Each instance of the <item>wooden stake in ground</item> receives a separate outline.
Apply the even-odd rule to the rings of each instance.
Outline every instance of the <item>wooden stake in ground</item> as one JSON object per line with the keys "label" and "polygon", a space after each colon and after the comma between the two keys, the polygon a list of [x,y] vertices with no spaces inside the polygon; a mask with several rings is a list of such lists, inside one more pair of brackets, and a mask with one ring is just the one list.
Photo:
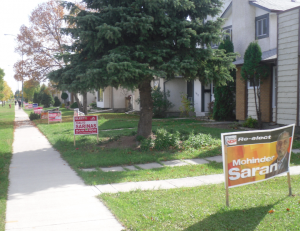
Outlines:
{"label": "wooden stake in ground", "polygon": [[224,156],[225,164],[225,181],[226,197],[226,206],[229,207],[229,195],[228,180],[228,168],[227,153],[227,145],[224,145],[224,150],[225,158]]}
{"label": "wooden stake in ground", "polygon": [[287,176],[289,191],[289,196],[292,196],[292,191],[290,177],[290,172],[287,172]]}

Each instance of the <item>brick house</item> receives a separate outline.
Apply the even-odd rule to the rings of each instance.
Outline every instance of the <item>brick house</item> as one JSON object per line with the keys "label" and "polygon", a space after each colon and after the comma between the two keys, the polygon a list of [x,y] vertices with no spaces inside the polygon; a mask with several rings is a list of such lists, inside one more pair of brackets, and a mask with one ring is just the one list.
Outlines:
{"label": "brick house", "polygon": [[261,98],[262,122],[274,122],[280,124],[290,124],[294,123],[299,127],[299,40],[300,0],[233,0],[224,2],[226,6],[221,17],[225,18],[224,30],[230,33],[235,50],[242,56],[234,62],[237,68],[236,85],[236,119],[242,121],[250,116],[256,118],[253,88],[251,83],[241,80],[241,68],[244,62],[243,58],[245,51],[250,43],[256,40],[262,49],[262,62],[270,67],[270,77],[260,85]]}

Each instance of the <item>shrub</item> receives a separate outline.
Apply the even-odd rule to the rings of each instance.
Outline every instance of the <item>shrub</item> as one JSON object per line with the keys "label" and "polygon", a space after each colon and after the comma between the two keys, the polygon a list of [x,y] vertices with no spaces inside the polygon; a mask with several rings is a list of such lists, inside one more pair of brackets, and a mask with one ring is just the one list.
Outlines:
{"label": "shrub", "polygon": [[157,129],[156,131],[155,148],[155,149],[160,150],[169,148],[171,146],[177,148],[179,144],[180,138],[180,134],[177,130],[174,134],[168,132],[164,129]]}
{"label": "shrub", "polygon": [[42,101],[41,99],[42,106],[43,104],[45,108],[50,107],[50,105],[54,103],[54,100],[52,96],[51,95],[44,92],[42,96]]}
{"label": "shrub", "polygon": [[68,94],[64,92],[61,94],[61,98],[64,100],[66,100],[68,98]]}
{"label": "shrub", "polygon": [[93,108],[97,108],[97,103],[96,102],[92,102],[89,106],[91,106]]}
{"label": "shrub", "polygon": [[249,116],[243,124],[244,127],[253,128],[257,128],[258,124],[258,120],[255,119],[250,116]]}
{"label": "shrub", "polygon": [[57,96],[55,96],[54,99],[54,106],[60,106],[61,104],[61,102]]}
{"label": "shrub", "polygon": [[241,124],[237,122],[235,122],[230,125],[228,126],[232,129],[238,129],[239,127],[240,125],[241,127]]}
{"label": "shrub", "polygon": [[[215,101],[213,111],[213,118],[218,121],[227,120],[234,120],[235,118],[234,110],[235,108],[235,96],[236,86],[235,88],[236,71],[232,70],[230,73],[234,81],[228,81],[226,82],[226,86],[216,86],[214,90],[214,95]],[[224,40],[219,46],[219,49],[223,49],[227,52],[225,53],[234,52],[234,48],[233,44],[229,39]]]}
{"label": "shrub", "polygon": [[179,107],[180,113],[181,111],[181,116],[189,116],[190,112],[195,112],[195,108],[192,106],[191,101],[188,100],[187,95],[182,93],[181,96],[181,101],[182,105]]}
{"label": "shrub", "polygon": [[215,139],[214,140],[210,134],[204,134],[200,133],[196,135],[192,132],[187,140],[183,142],[183,147],[186,148],[191,148],[198,149],[204,146],[209,146],[219,144],[219,141]]}
{"label": "shrub", "polygon": [[40,114],[36,114],[33,112],[31,112],[29,116],[29,118],[32,122],[32,120],[40,119]]}
{"label": "shrub", "polygon": [[149,151],[150,148],[153,148],[154,144],[153,140],[150,138],[149,139],[145,139],[141,140],[140,150],[141,149],[143,151]]}
{"label": "shrub", "polygon": [[146,138],[140,135],[139,134],[136,138],[137,141],[140,142]]}
{"label": "shrub", "polygon": [[74,102],[73,105],[72,103],[70,107],[73,108],[78,108],[78,106],[77,102]]}
{"label": "shrub", "polygon": [[153,104],[153,109],[154,117],[159,118],[166,117],[166,111],[174,106],[168,99],[169,96],[170,98],[170,91],[164,92],[162,92],[160,87],[155,88],[157,89],[152,89],[151,96],[152,94]]}

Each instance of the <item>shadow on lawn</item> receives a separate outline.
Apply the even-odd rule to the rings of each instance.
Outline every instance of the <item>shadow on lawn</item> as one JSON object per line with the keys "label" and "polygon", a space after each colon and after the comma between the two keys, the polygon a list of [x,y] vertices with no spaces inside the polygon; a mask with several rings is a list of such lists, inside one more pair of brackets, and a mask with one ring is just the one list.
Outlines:
{"label": "shadow on lawn", "polygon": [[262,220],[274,206],[281,201],[277,201],[276,203],[269,205],[265,206],[261,206],[247,209],[238,209],[234,210],[226,211],[228,209],[221,209],[216,213],[189,227],[185,229],[185,231],[214,230],[218,231],[225,230],[255,230]]}

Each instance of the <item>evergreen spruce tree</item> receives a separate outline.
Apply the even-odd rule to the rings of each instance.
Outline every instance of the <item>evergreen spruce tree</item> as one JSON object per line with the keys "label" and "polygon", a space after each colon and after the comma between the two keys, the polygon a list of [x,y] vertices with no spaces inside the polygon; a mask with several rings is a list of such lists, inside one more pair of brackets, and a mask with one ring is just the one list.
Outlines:
{"label": "evergreen spruce tree", "polygon": [[[230,73],[234,81],[228,81],[226,86],[216,86],[214,90],[214,97],[215,99],[213,111],[213,118],[218,121],[223,120],[234,120],[235,118],[234,110],[235,108],[235,92],[236,86],[235,88],[236,71],[233,69]],[[234,48],[233,43],[229,40],[231,39],[226,39],[219,45],[218,49],[224,49],[227,53],[234,52]]]}
{"label": "evergreen spruce tree", "polygon": [[[68,16],[65,20],[74,27],[65,29],[64,32],[72,36],[74,40],[72,46],[66,47],[68,52],[61,56],[67,64],[65,67],[53,72],[48,76],[56,83],[67,86],[71,85],[82,90],[97,89],[109,86],[117,87],[121,86],[132,89],[138,89],[140,94],[141,110],[137,134],[147,138],[151,135],[152,126],[153,100],[151,96],[151,82],[155,76],[171,79],[181,75],[187,80],[199,79],[204,84],[213,83],[225,85],[228,80],[232,80],[229,70],[235,67],[231,64],[236,54],[227,54],[222,50],[212,50],[209,44],[220,42],[223,20],[219,18],[213,21],[206,18],[218,16],[222,4],[222,0],[109,0],[105,1],[99,0],[83,0],[87,8],[79,12],[76,17]],[[72,3],[64,3],[65,7],[73,13],[79,9]]]}

